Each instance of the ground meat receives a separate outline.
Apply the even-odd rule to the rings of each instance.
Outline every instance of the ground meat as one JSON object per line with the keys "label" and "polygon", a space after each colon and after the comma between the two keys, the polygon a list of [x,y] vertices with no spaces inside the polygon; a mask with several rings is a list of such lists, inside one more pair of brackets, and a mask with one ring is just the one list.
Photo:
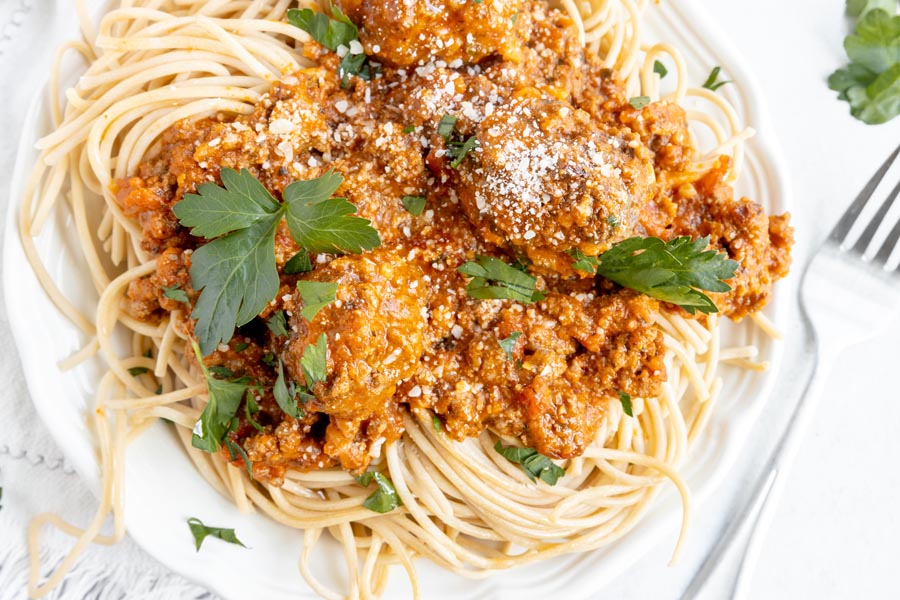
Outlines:
{"label": "ground meat", "polygon": [[459,194],[467,215],[485,239],[501,246],[509,245],[527,256],[537,265],[557,272],[571,261],[564,253],[576,247],[589,255],[597,255],[631,234],[639,203],[654,178],[649,164],[641,160],[620,140],[597,128],[586,113],[565,102],[542,98],[538,92],[525,90],[521,98],[502,107],[481,122],[477,131],[479,150],[461,164]]}
{"label": "ground meat", "polygon": [[413,67],[436,60],[445,62],[474,63],[494,54],[514,60],[520,56],[528,18],[519,19],[526,3],[522,0],[484,0],[477,2],[466,0],[431,0],[425,2],[402,0],[386,0],[378,2],[359,0],[339,0],[338,4],[360,28],[360,37],[367,54],[374,55],[378,61],[397,67]]}
{"label": "ground meat", "polygon": [[726,253],[740,264],[735,276],[729,281],[733,291],[711,295],[720,312],[735,320],[762,309],[769,300],[774,283],[786,275],[790,264],[790,249],[793,243],[793,229],[789,226],[790,215],[767,216],[760,205],[745,198],[735,199],[733,189],[726,179],[730,164],[727,158],[721,157],[713,168],[695,182],[681,185],[669,193],[662,194],[644,208],[641,221],[648,234],[670,239],[677,236],[710,236],[711,246]]}

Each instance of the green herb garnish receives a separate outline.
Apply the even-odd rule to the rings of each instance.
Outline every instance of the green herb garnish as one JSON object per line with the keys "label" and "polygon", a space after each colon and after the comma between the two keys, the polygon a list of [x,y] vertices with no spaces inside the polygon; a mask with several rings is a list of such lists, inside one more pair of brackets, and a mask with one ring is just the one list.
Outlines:
{"label": "green herb garnish", "polygon": [[278,362],[277,371],[278,375],[273,390],[273,394],[278,405],[285,414],[296,419],[303,418],[303,411],[297,406],[296,393],[292,392],[292,388],[286,382],[282,360],[279,357]]}
{"label": "green herb garnish", "polygon": [[853,33],[844,40],[844,47],[851,62],[848,66],[837,70],[828,79],[829,88],[839,93],[838,98],[849,102],[852,116],[868,124],[879,124],[887,122],[900,114],[900,15],[896,15],[897,5],[896,0],[848,0],[847,11],[850,16],[858,18]]}
{"label": "green herb garnish", "polygon": [[630,99],[629,104],[634,108],[638,110],[642,109],[649,104],[651,100],[649,96],[638,96]]}
{"label": "green herb garnish", "polygon": [[442,430],[442,422],[439,416],[433,413],[432,418],[432,424],[434,431],[440,433]]}
{"label": "green herb garnish", "polygon": [[445,142],[449,143],[450,139],[453,134],[458,119],[456,116],[445,114],[439,122],[437,129],[437,134],[444,138]]}
{"label": "green herb garnish", "polygon": [[523,471],[532,482],[536,482],[536,478],[539,478],[549,485],[555,485],[560,477],[565,476],[565,470],[554,463],[545,455],[538,453],[535,449],[510,446],[504,447],[501,441],[497,440],[494,449],[509,461],[520,465]]}
{"label": "green herb garnish", "polygon": [[405,209],[411,214],[415,216],[420,216],[424,209],[426,202],[426,198],[423,196],[412,196],[408,195],[402,197],[401,201]]}
{"label": "green herb garnish", "polygon": [[310,344],[305,347],[301,361],[301,367],[303,371],[307,386],[310,390],[317,382],[325,382],[327,378],[327,355],[328,357],[327,335],[323,332],[317,340],[316,344]]}
{"label": "green herb garnish", "polygon": [[453,141],[449,142],[447,152],[449,157],[452,159],[450,165],[452,169],[457,169],[468,154],[476,149],[479,144],[477,137],[473,135],[463,141]]}
{"label": "green herb garnish", "polygon": [[232,370],[226,367],[217,365],[215,366],[208,367],[209,371],[214,375],[220,378],[227,378],[235,376]]}
{"label": "green herb garnish", "polygon": [[668,71],[664,64],[658,60],[654,60],[653,71],[659,75],[661,79],[666,77]]}
{"label": "green herb garnish", "polygon": [[133,367],[128,369],[129,374],[135,377],[144,374],[149,373],[151,369],[144,367]]}
{"label": "green herb garnish", "polygon": [[196,448],[212,453],[218,451],[220,444],[230,429],[243,397],[248,387],[247,380],[227,381],[218,379],[213,376],[204,364],[200,349],[197,343],[192,343],[197,360],[206,381],[209,399],[206,406],[194,426],[192,436],[192,445]]}
{"label": "green herb garnish", "polygon": [[628,393],[620,391],[619,390],[618,395],[624,411],[626,415],[630,417],[634,417],[633,413],[633,409],[631,397]]}
{"label": "green herb garnish", "polygon": [[164,296],[168,298],[176,301],[185,303],[189,303],[189,298],[186,292],[182,290],[180,285],[169,287],[164,287],[162,288]]}
{"label": "green herb garnish", "polygon": [[515,300],[525,303],[531,303],[544,299],[545,294],[535,289],[537,279],[529,274],[519,270],[499,259],[487,256],[476,256],[476,262],[469,261],[465,263],[456,270],[461,273],[473,278],[465,289],[470,296],[479,299],[508,299]]}
{"label": "green herb garnish", "polygon": [[721,81],[717,81],[721,71],[721,66],[717,66],[712,69],[710,74],[702,86],[704,88],[715,92],[722,86],[732,82],[731,80]]}
{"label": "green herb garnish", "polygon": [[363,503],[364,507],[372,511],[383,514],[392,511],[403,504],[393,485],[391,480],[378,472],[371,471],[365,473],[361,476],[355,478],[358,483],[364,487],[368,487],[373,482],[377,485],[377,489],[368,496]]}
{"label": "green herb garnish", "polygon": [[697,310],[704,313],[717,312],[717,308],[711,299],[699,290],[723,293],[732,289],[725,281],[733,276],[740,264],[721,253],[708,249],[709,237],[699,238],[693,241],[685,235],[667,242],[655,237],[646,238],[634,237],[617,244],[598,258],[585,256],[576,250],[573,255],[576,259],[575,268],[595,273],[620,285],[638,291],[654,298],[680,306],[692,315]]}
{"label": "green herb garnish", "polygon": [[301,248],[284,266],[283,270],[285,274],[292,275],[313,271],[313,268],[309,253],[305,248]]}
{"label": "green herb garnish", "polygon": [[240,458],[243,460],[246,470],[251,480],[255,479],[254,478],[252,469],[252,465],[246,452],[243,447],[226,436],[224,443],[228,452],[229,452],[230,461],[233,462]]}
{"label": "green herb garnish", "polygon": [[338,287],[338,283],[334,282],[328,282],[308,281],[302,280],[297,282],[297,289],[304,302],[304,307],[300,312],[301,316],[308,321],[312,321],[317,314],[321,309],[335,301]]}
{"label": "green herb garnish", "polygon": [[234,529],[230,529],[206,526],[199,519],[191,517],[187,521],[191,532],[194,538],[196,549],[198,552],[207,536],[217,538],[229,543],[246,547],[236,536]]}
{"label": "green herb garnish", "polygon": [[267,321],[267,328],[276,336],[284,337],[288,335],[287,320],[284,311],[276,311]]}
{"label": "green herb garnish", "polygon": [[499,340],[498,342],[500,346],[506,354],[508,360],[513,360],[513,351],[515,347],[516,343],[518,339],[523,334],[517,331],[510,334],[507,338]]}
{"label": "green herb garnish", "polygon": [[352,216],[357,209],[345,199],[330,197],[343,182],[342,176],[331,171],[314,180],[293,182],[283,191],[284,202],[279,204],[249,171],[224,168],[221,172],[224,187],[209,183],[199,185],[198,194],[189,194],[172,209],[183,226],[192,228],[192,235],[213,240],[194,250],[190,272],[194,289],[202,290],[191,316],[196,320],[195,333],[204,356],[212,353],[220,343],[230,341],[235,329],[256,317],[274,297],[280,285],[274,254],[274,236],[280,219],[285,218],[293,238],[309,252],[357,253],[380,246],[380,237],[367,219]]}

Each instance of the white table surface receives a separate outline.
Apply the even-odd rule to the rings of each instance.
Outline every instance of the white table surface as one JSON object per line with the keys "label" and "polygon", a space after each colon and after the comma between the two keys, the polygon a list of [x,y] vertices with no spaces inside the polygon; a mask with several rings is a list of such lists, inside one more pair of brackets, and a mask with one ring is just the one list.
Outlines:
{"label": "white table surface", "polygon": [[[900,394],[890,385],[900,368],[900,353],[893,342],[900,338],[900,323],[886,324],[880,336],[846,351],[828,379],[825,395],[802,446],[774,518],[753,583],[751,598],[784,599],[900,598],[900,519],[895,515],[900,492],[900,473],[894,457],[900,457],[900,436],[894,435],[900,423]],[[829,73],[846,62],[841,43],[847,31],[842,0],[759,0],[753,3],[721,0],[699,0],[728,34],[761,84],[791,174],[795,197],[794,222],[798,230],[797,269],[887,154],[900,142],[900,119],[878,127],[866,126],[850,117],[846,103],[838,102],[824,83]],[[734,475],[712,502],[698,509],[681,564],[666,568],[672,543],[662,544],[614,584],[597,592],[597,597],[626,599],[677,598],[754,476],[753,471],[764,459],[760,451],[771,447],[789,407],[781,405],[777,390],[747,448],[753,449],[735,465]],[[725,598],[731,562],[710,588],[708,598]],[[18,128],[14,119],[8,115],[0,142]],[[140,598],[157,598],[149,591]],[[8,80],[1,89],[11,90]],[[1,5],[19,0],[0,0]]]}

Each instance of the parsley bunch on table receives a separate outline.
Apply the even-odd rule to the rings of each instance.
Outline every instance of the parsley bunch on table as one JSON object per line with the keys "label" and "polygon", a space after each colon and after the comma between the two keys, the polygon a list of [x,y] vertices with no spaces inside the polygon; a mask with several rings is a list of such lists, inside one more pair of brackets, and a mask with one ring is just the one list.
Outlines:
{"label": "parsley bunch on table", "polygon": [[845,39],[844,45],[851,63],[835,72],[828,79],[828,86],[839,93],[839,99],[849,102],[852,116],[868,124],[879,124],[887,122],[900,114],[900,17],[897,13],[898,0],[847,0],[847,14],[856,19],[854,32]]}

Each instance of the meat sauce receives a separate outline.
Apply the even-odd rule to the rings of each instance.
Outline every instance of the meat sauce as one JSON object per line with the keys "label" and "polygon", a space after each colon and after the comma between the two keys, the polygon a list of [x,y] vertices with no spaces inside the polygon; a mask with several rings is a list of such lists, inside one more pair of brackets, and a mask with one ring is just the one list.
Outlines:
{"label": "meat sauce", "polygon": [[[203,243],[178,224],[171,207],[203,182],[219,182],[220,168],[249,169],[277,198],[292,181],[316,178],[331,168],[345,177],[337,195],[348,198],[381,234],[381,247],[360,255],[312,255],[314,271],[297,276],[283,273],[284,264],[299,250],[283,221],[276,234],[275,251],[282,287],[268,309],[205,360],[257,381],[258,429],[245,421],[231,437],[245,449],[257,478],[279,485],[287,468],[307,470],[336,466],[361,473],[382,445],[401,436],[403,411],[421,407],[435,412],[445,433],[458,441],[490,428],[554,458],[578,457],[592,441],[620,390],[640,398],[656,394],[666,376],[663,336],[653,321],[658,311],[679,309],[572,269],[572,249],[594,256],[629,236],[711,236],[713,246],[741,263],[730,292],[713,297],[722,313],[737,320],[765,306],[774,282],[787,273],[792,234],[787,215],[768,218],[752,200],[734,198],[725,157],[704,175],[690,175],[692,155],[684,110],[665,101],[634,110],[615,75],[583,52],[569,16],[540,2],[485,0],[481,2],[339,2],[358,26],[366,53],[382,67],[370,82],[354,77],[342,88],[337,57],[311,41],[301,51],[319,65],[285,76],[247,116],[223,115],[178,124],[162,134],[157,153],[130,178],[116,183],[117,197],[126,213],[141,223],[143,248],[159,257],[156,273],[132,283],[126,294],[132,315],[151,322],[184,305],[165,296],[163,287],[180,286],[195,303],[189,272],[191,251]],[[527,264],[545,298],[537,303],[474,299],[466,293],[467,278],[456,269],[479,254]],[[282,357],[288,379],[303,381],[300,357],[323,332],[328,337],[328,378],[316,384],[299,420],[285,415],[274,401],[272,356]],[[308,321],[300,315],[304,302],[295,289],[299,278],[338,283],[337,299]],[[445,114],[457,117],[455,134],[480,142],[454,169],[438,123]],[[288,336],[277,336],[261,320],[281,309],[288,315]],[[403,196],[425,196],[425,210],[417,217],[403,208]],[[498,342],[520,332],[509,354]]]}

